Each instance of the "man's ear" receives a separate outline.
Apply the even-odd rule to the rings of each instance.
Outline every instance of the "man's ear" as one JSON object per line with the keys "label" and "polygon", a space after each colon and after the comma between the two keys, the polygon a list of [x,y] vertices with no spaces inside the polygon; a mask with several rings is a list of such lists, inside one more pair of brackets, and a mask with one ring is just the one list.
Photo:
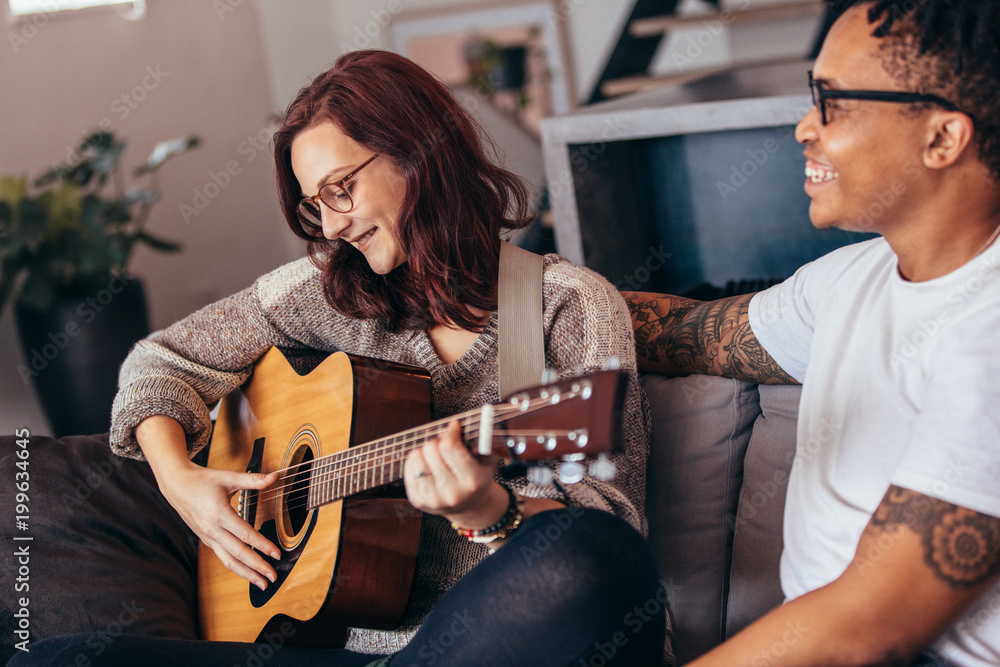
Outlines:
{"label": "man's ear", "polygon": [[956,163],[969,147],[973,140],[975,128],[972,120],[965,114],[958,112],[941,112],[933,114],[927,128],[927,141],[923,158],[924,166],[930,169],[941,169],[949,167]]}

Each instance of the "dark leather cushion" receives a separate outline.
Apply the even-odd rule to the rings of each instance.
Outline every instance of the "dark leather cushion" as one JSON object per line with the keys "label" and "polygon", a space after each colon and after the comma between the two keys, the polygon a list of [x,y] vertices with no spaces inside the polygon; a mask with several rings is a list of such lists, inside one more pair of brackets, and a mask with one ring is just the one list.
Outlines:
{"label": "dark leather cushion", "polygon": [[[94,649],[125,632],[151,636],[197,639],[196,614],[197,539],[160,494],[148,464],[112,455],[105,435],[59,438],[28,436],[26,449],[19,446],[17,437],[0,436],[0,508],[2,512],[0,562],[4,584],[0,598],[0,634],[3,638],[0,665],[15,654],[23,619],[17,617],[26,607],[31,641],[69,633],[93,633]],[[27,530],[19,529],[16,518],[20,478],[15,475],[27,469],[29,477]],[[27,450],[27,460],[18,453]]]}

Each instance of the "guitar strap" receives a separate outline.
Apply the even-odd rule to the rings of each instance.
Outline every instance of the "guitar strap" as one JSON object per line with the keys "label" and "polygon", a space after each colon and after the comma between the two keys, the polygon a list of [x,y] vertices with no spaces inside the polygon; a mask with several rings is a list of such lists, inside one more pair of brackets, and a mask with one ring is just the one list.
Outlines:
{"label": "guitar strap", "polygon": [[498,350],[499,366],[499,394],[502,400],[520,389],[540,384],[545,366],[542,293],[543,257],[501,240],[498,304],[499,334]]}

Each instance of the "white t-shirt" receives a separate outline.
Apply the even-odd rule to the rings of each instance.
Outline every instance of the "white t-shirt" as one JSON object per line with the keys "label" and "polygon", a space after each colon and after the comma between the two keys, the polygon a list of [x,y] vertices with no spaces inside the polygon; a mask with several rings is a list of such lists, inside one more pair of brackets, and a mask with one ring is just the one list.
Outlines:
{"label": "white t-shirt", "polygon": [[[788,600],[832,582],[852,563],[861,534],[891,483],[992,516],[1000,515],[1000,243],[950,274],[928,282],[910,283],[899,277],[896,255],[882,238],[842,248],[801,268],[791,279],[753,297],[749,309],[750,324],[758,340],[783,369],[803,384],[798,425],[796,458],[790,475],[785,513],[781,581]],[[1000,666],[1000,585],[996,586],[933,647],[946,658],[963,667]],[[866,556],[874,561],[880,556],[877,550]]]}

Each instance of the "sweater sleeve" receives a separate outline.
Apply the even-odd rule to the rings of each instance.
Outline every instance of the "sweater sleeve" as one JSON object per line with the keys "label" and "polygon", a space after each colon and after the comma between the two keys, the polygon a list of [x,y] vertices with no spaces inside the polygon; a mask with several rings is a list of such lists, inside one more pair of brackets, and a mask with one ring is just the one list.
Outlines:
{"label": "sweater sleeve", "polygon": [[647,531],[644,508],[646,463],[649,445],[650,419],[647,404],[638,384],[633,333],[628,309],[619,292],[605,279],[591,270],[573,265],[563,258],[551,255],[546,258],[544,293],[544,328],[546,340],[546,366],[555,370],[561,379],[602,370],[610,358],[615,357],[628,378],[622,413],[622,450],[610,456],[617,469],[613,479],[603,482],[589,475],[576,484],[561,484],[561,497],[553,495],[551,488],[528,484],[524,490],[525,495],[557,498],[569,504],[602,509],[620,517],[645,535]]}
{"label": "sweater sleeve", "polygon": [[208,443],[211,433],[210,406],[249,379],[254,362],[273,346],[301,350],[307,346],[286,333],[277,321],[274,310],[267,303],[280,283],[283,292],[316,292],[319,286],[308,284],[314,277],[301,259],[260,279],[253,286],[202,309],[162,331],[158,331],[136,344],[123,364],[119,376],[119,390],[113,405],[110,438],[112,450],[121,456],[142,459],[142,454],[134,435],[134,429],[142,420],[155,415],[165,415],[178,421],[186,432],[189,455],[193,456]]}

